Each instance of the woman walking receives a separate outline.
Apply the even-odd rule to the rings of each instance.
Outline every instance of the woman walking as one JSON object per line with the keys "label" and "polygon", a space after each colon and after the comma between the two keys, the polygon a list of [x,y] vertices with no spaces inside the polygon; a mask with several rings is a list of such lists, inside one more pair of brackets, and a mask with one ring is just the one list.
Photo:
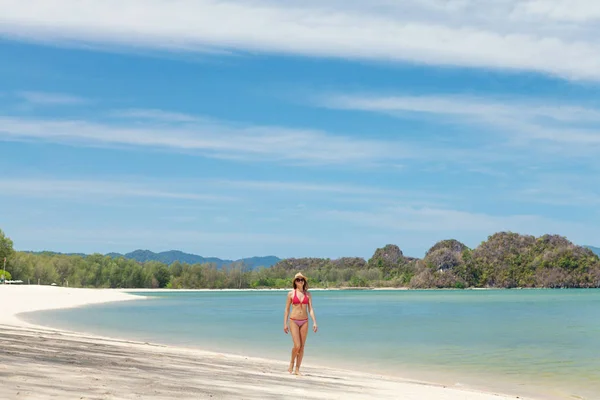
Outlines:
{"label": "woman walking", "polygon": [[[290,331],[293,341],[293,346],[290,364],[288,371],[300,375],[300,368],[304,352],[304,348],[308,332],[308,313],[311,317],[313,322],[313,331],[317,332],[317,325],[312,304],[312,297],[308,290],[308,285],[307,278],[300,272],[295,275],[292,283],[293,289],[287,295],[284,317],[284,331],[287,335]],[[290,315],[290,306],[292,306],[292,310]]]}

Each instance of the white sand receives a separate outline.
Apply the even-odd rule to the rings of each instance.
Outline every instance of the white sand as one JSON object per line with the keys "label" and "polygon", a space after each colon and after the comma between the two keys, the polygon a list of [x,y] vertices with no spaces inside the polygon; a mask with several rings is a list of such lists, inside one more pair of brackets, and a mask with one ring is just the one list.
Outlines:
{"label": "white sand", "polygon": [[66,288],[53,286],[35,285],[0,285],[0,324],[19,326],[31,326],[24,321],[18,318],[17,314],[28,312],[54,309],[71,308],[86,305],[120,301],[136,300],[143,299],[143,296],[132,295],[115,290],[87,289]]}
{"label": "white sand", "polygon": [[287,360],[276,361],[127,341],[56,330],[33,326],[19,319],[17,314],[32,311],[74,307],[97,303],[137,300],[143,301],[143,297],[108,289],[81,289],[41,286],[20,286],[0,285],[0,331],[2,347],[0,354],[0,398],[5,399],[155,399],[159,400],[174,399],[224,398],[239,399],[283,399],[287,398],[320,399],[488,400],[505,400],[523,398],[407,381],[365,373],[303,366],[304,377],[287,374]]}

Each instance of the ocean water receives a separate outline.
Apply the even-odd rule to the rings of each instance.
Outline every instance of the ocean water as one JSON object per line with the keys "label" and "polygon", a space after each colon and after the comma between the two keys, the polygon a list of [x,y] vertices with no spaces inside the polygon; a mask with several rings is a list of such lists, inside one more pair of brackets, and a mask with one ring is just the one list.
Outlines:
{"label": "ocean water", "polygon": [[[520,395],[537,395],[550,399],[600,399],[600,290],[469,290],[377,291],[359,290],[337,291],[313,291],[314,306],[319,328],[317,334],[309,330],[303,366],[325,365],[385,374],[455,386],[464,386]],[[151,298],[145,300],[90,306],[74,309],[29,313],[24,317],[31,322],[52,327],[132,339],[289,361],[292,339],[282,331],[286,291],[201,291],[197,292],[134,292]]]}

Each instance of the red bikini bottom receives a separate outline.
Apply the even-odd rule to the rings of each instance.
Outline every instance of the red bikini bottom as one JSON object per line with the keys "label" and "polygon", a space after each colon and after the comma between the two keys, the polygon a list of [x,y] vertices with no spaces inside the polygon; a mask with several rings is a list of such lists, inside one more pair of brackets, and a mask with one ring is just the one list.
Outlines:
{"label": "red bikini bottom", "polygon": [[300,327],[304,325],[308,320],[308,319],[299,320],[291,319],[293,321]]}

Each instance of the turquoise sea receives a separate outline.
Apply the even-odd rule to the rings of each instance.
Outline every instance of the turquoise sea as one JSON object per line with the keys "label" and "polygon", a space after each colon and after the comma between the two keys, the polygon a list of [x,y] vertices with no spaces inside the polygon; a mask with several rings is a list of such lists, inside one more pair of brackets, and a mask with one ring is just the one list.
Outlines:
{"label": "turquoise sea", "polygon": [[[312,291],[319,330],[316,334],[309,331],[303,366],[324,365],[394,375],[456,386],[480,388],[512,394],[533,395],[550,399],[600,399],[600,290],[433,290],[413,291],[373,290]],[[285,291],[199,291],[195,292],[135,292],[151,299],[91,306],[74,309],[29,313],[24,316],[28,321],[52,327],[132,339],[290,361],[291,337],[283,332]]]}

